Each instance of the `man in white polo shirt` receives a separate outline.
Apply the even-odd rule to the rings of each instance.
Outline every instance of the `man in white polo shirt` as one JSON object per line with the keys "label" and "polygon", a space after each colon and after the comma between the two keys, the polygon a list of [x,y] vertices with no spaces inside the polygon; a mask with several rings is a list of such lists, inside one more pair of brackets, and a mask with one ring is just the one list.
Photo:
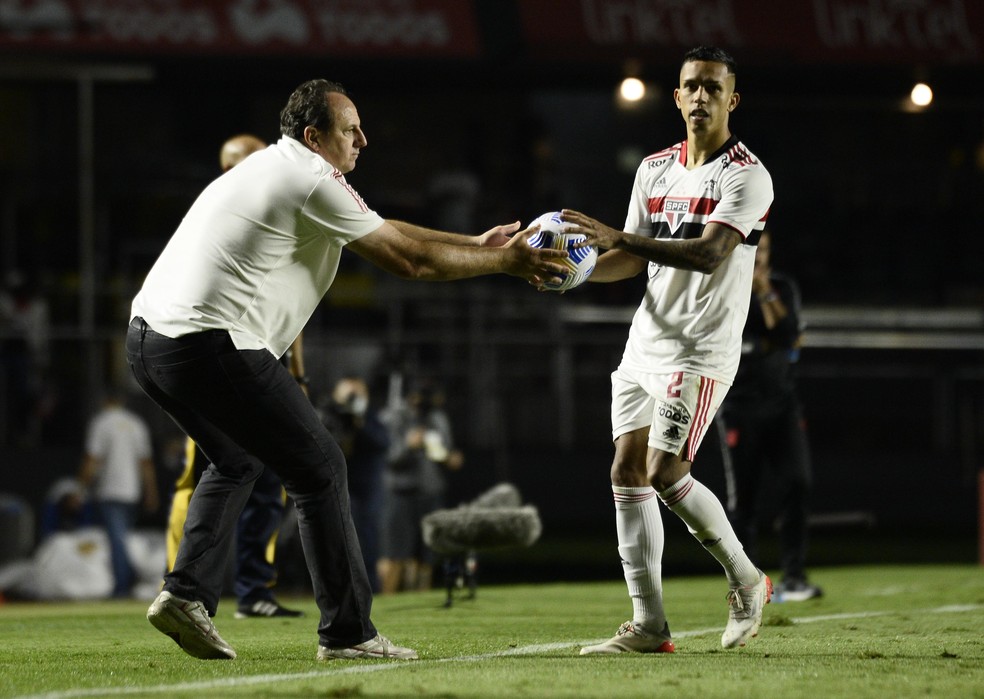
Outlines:
{"label": "man in white polo shirt", "polygon": [[87,431],[85,450],[78,476],[79,483],[88,489],[108,538],[114,583],[112,593],[113,598],[128,598],[137,578],[127,547],[126,541],[141,511],[156,512],[159,501],[150,430],[142,418],[125,407],[122,395],[111,391],[104,397],[101,409],[91,421]]}
{"label": "man in white polo shirt", "polygon": [[298,509],[299,529],[320,613],[318,658],[417,658],[416,651],[394,645],[377,631],[370,618],[372,595],[351,516],[344,456],[297,383],[278,360],[304,326],[332,282],[344,246],[390,273],[407,279],[449,280],[502,272],[527,279],[558,278],[564,269],[557,259],[567,253],[533,249],[524,242],[533,231],[516,234],[519,223],[497,227],[477,237],[430,230],[378,216],[345,180],[367,142],[355,106],[338,83],[313,79],[294,90],[281,114],[281,140],[248,158],[210,184],[196,200],[148,274],[133,303],[126,344],[128,361],[140,385],[200,446],[211,462],[190,501],[184,535],[173,570],[165,576],[163,591],[147,611],[149,621],[195,658],[234,658],[236,654],[212,625],[235,524],[253,483],[267,463],[275,468]]}

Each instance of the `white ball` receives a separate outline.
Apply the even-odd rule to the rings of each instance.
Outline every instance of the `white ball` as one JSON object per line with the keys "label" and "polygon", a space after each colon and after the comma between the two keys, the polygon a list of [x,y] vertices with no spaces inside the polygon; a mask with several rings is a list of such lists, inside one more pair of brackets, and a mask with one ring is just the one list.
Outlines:
{"label": "white ball", "polygon": [[549,283],[544,284],[544,288],[553,291],[564,291],[572,289],[584,283],[591,274],[597,261],[598,254],[596,246],[577,248],[571,247],[576,243],[585,240],[584,234],[570,234],[565,231],[567,224],[561,220],[560,212],[547,212],[536,218],[529,226],[540,224],[540,230],[529,238],[528,242],[533,247],[567,250],[570,256],[556,261],[571,268],[564,276],[563,282],[557,284]]}

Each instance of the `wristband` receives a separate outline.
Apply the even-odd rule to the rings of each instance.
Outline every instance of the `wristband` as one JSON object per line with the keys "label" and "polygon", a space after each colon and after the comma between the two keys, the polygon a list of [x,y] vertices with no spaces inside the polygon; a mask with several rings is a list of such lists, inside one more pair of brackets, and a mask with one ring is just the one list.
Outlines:
{"label": "wristband", "polygon": [[298,376],[294,378],[298,384],[302,386],[307,386],[311,383],[307,376]]}
{"label": "wristband", "polygon": [[764,295],[759,297],[761,303],[770,303],[779,300],[778,294],[774,291],[769,291]]}

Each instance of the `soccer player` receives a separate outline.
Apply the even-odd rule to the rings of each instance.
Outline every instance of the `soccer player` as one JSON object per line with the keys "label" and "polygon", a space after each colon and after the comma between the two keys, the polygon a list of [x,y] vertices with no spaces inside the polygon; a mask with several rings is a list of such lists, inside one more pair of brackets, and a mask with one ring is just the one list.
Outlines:
{"label": "soccer player", "polygon": [[195,489],[174,569],[165,576],[162,592],[147,611],[148,621],[196,658],[235,659],[235,650],[219,636],[211,620],[217,609],[226,560],[239,514],[265,463],[275,469],[297,508],[300,535],[320,614],[318,658],[417,658],[415,650],[395,645],[377,631],[370,618],[372,595],[351,515],[344,456],[296,380],[279,361],[331,285],[344,247],[398,277],[420,280],[449,280],[496,273],[558,281],[565,267],[557,261],[566,252],[534,249],[526,243],[535,228],[517,234],[519,222],[496,227],[477,237],[425,229],[406,222],[381,219],[346,180],[367,142],[356,107],[340,84],[313,79],[295,89],[281,113],[281,138],[275,145],[250,156],[211,183],[194,202],[148,274],[133,303],[126,342],[127,360],[139,384],[213,461]]}
{"label": "soccer player", "polygon": [[749,303],[755,248],[773,199],[772,179],[763,164],[730,132],[729,116],[738,105],[734,59],[722,49],[701,46],[685,53],[673,98],[686,123],[687,139],[644,159],[637,171],[624,230],[615,230],[582,213],[565,209],[563,218],[590,243],[604,250],[589,281],[612,282],[647,272],[647,291],[634,317],[620,365],[612,376],[612,419],[615,453],[611,471],[619,550],[634,614],[609,641],[581,648],[581,655],[633,652],[674,652],[663,604],[661,566],[664,538],[659,501],[680,517],[697,540],[723,566],[729,583],[729,618],[720,643],[726,648],[742,646],[760,629],[763,607],[771,597],[771,581],[746,555],[718,498],[690,474],[694,456],[736,373],[741,349],[741,335]]}

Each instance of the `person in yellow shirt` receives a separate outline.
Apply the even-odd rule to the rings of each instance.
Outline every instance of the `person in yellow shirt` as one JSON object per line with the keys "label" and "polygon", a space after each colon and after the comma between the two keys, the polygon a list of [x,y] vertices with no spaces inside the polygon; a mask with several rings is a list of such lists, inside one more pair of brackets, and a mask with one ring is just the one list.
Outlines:
{"label": "person in yellow shirt", "polygon": [[[240,516],[237,529],[234,593],[237,599],[236,618],[262,617],[299,617],[302,612],[285,608],[275,599],[272,589],[278,579],[275,564],[276,542],[286,507],[286,495],[279,477],[267,467],[257,480]],[[186,441],[184,468],[176,483],[169,515],[166,539],[167,551],[167,572],[173,570],[187,515],[189,501],[202,474],[209,464],[208,459],[189,437]],[[266,148],[267,144],[253,134],[240,134],[227,139],[220,151],[220,167],[226,172],[254,152]],[[286,366],[303,386],[306,381],[304,373],[302,337],[298,336],[284,357]]]}

